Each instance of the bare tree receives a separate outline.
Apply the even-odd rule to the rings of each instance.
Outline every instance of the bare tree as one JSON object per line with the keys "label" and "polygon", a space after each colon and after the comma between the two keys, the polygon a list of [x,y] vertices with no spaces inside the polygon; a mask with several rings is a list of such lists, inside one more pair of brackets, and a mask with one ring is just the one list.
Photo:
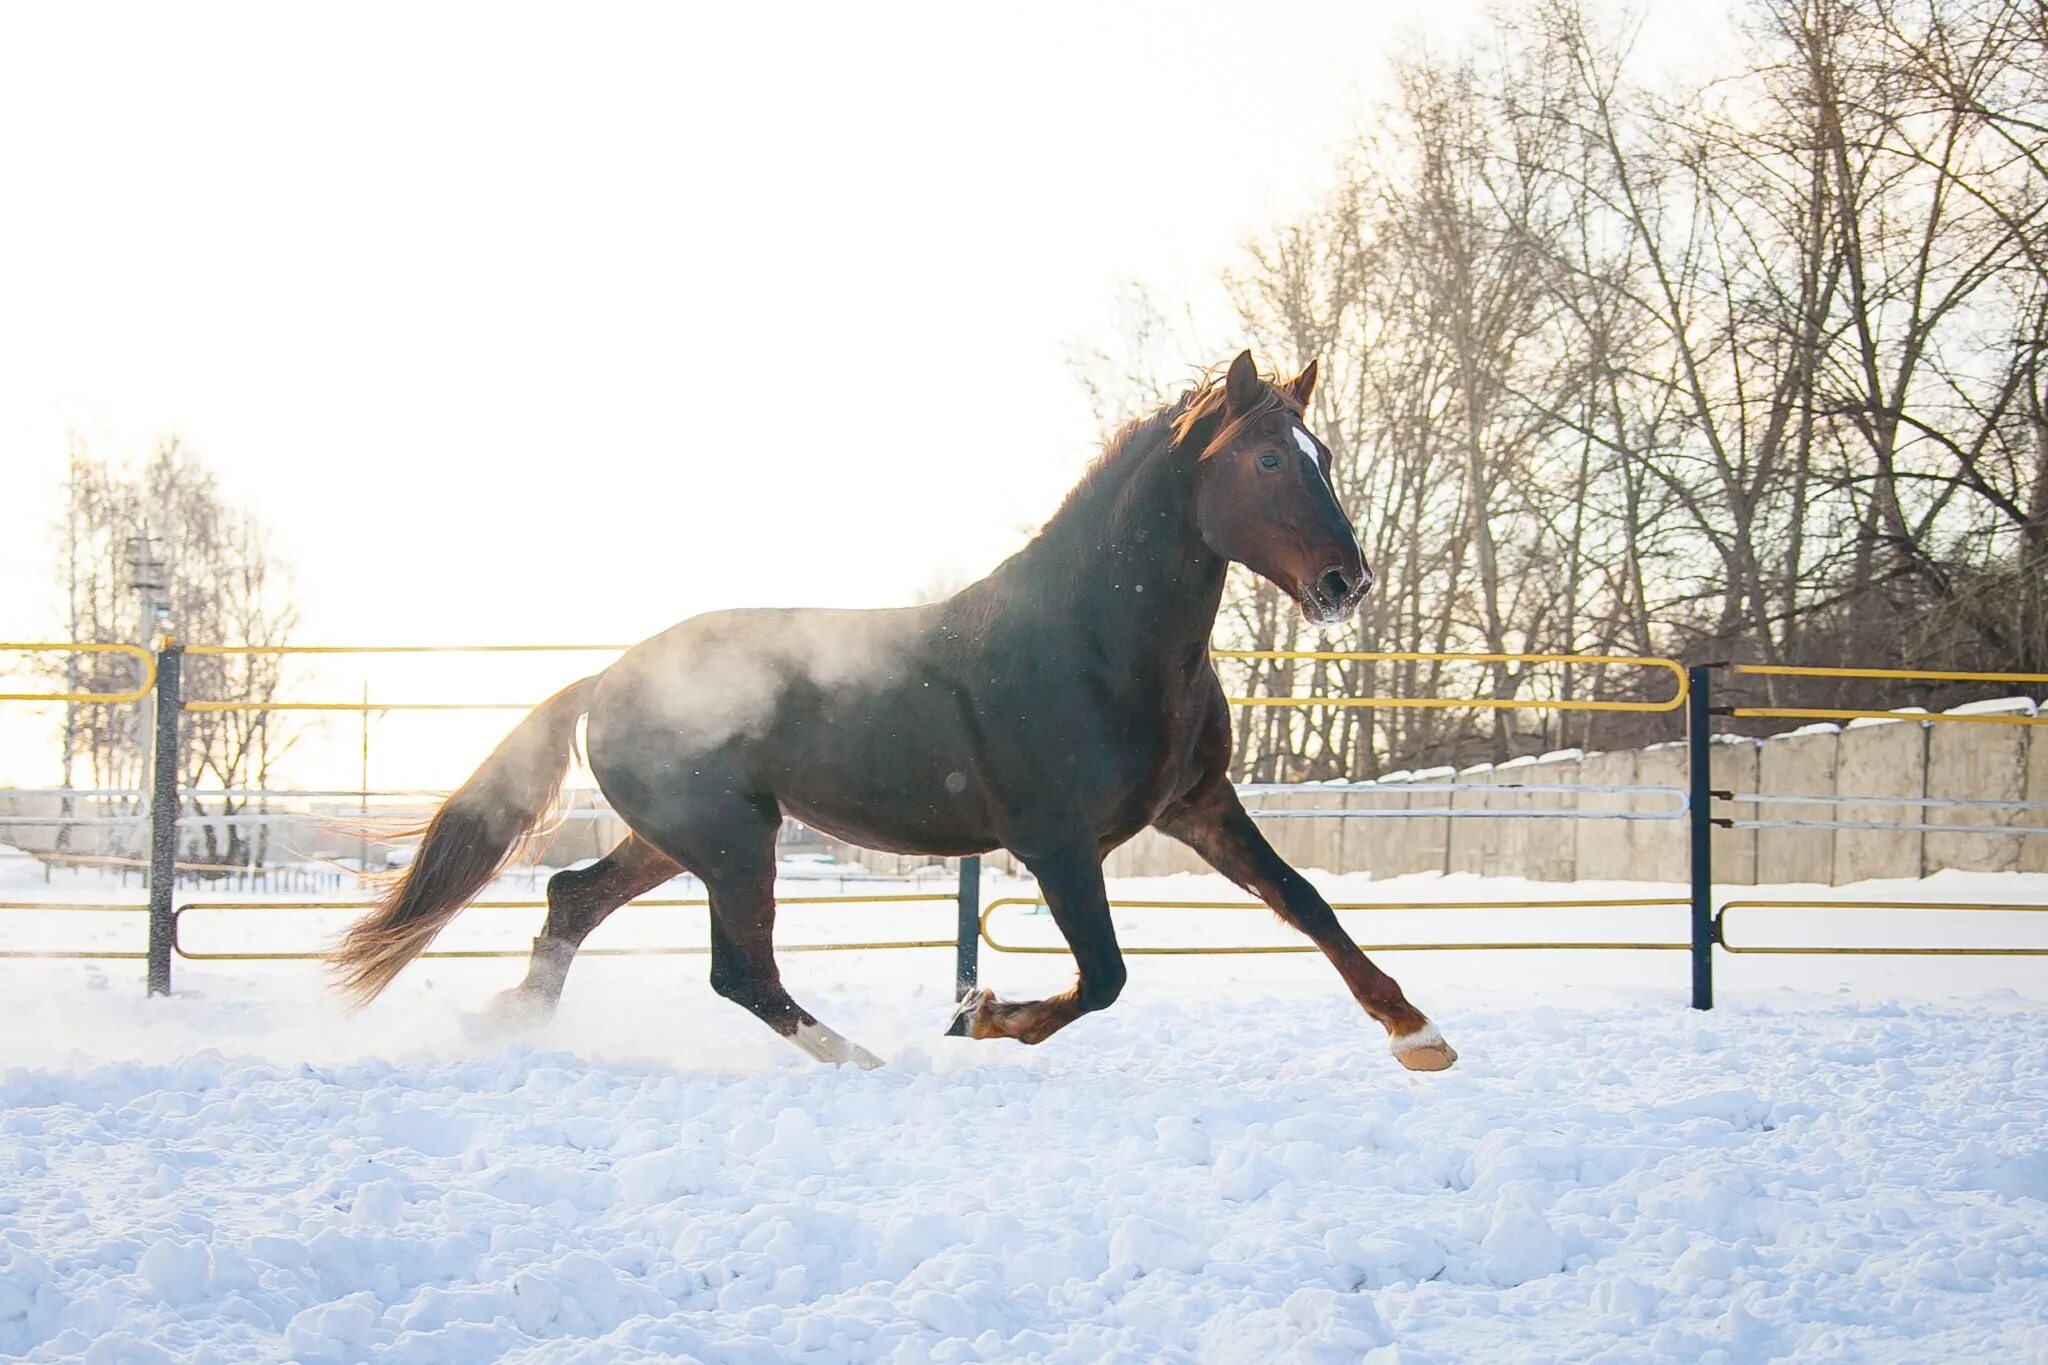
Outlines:
{"label": "bare tree", "polygon": [[[227,503],[213,474],[174,437],[163,439],[139,469],[98,461],[75,440],[66,480],[64,517],[56,529],[58,565],[72,639],[89,643],[137,642],[138,616],[125,555],[129,544],[145,536],[158,546],[168,569],[162,588],[172,630],[179,639],[257,647],[285,644],[298,618],[287,571],[270,547],[268,532],[252,514]],[[179,776],[183,787],[234,793],[262,787],[295,736],[271,711],[188,711],[181,725]],[[137,717],[144,702],[130,707],[68,706],[61,759],[65,786],[74,785],[81,761],[94,787],[138,788],[144,768]],[[282,680],[279,656],[254,652],[188,657],[182,682],[186,700],[272,701]],[[185,859],[231,867],[259,860],[264,847],[238,823],[200,822],[186,836]],[[66,657],[62,665],[68,691],[120,691],[129,688],[132,661],[125,655],[83,654]],[[246,809],[248,797],[201,795],[189,802],[194,813],[233,817]]]}
{"label": "bare tree", "polygon": [[[2034,0],[1759,0],[1749,11],[1744,62],[1694,89],[1639,70],[1626,29],[1601,25],[1575,0],[1524,0],[1483,49],[1398,60],[1395,98],[1339,165],[1336,192],[1258,239],[1225,277],[1244,337],[1280,366],[1324,360],[1314,417],[1381,583],[1344,645],[1359,650],[1579,655],[1595,653],[2044,671],[2048,662],[2048,12]],[[1582,697],[1642,698],[1650,680],[1578,665],[1257,659],[1225,668],[1233,696],[1475,695],[1536,706],[1519,711],[1243,708],[1242,777],[1370,776],[1387,766],[1499,757],[1552,745],[1637,743],[1669,731],[1672,717],[1569,714],[1543,704]],[[1217,642],[1274,654],[1309,644],[1280,594],[1249,579],[1234,584]],[[1143,393],[1176,332],[1154,307],[1126,344],[1093,369]],[[1788,679],[1770,686],[1815,701],[1828,684]]]}

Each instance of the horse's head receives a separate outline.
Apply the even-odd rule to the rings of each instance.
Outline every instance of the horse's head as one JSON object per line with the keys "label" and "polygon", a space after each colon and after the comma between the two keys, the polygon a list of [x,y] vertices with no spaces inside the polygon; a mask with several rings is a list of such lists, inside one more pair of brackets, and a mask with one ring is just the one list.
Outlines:
{"label": "horse's head", "polygon": [[1337,500],[1331,480],[1329,450],[1305,427],[1304,414],[1317,381],[1318,367],[1314,360],[1294,379],[1277,385],[1260,378],[1248,349],[1232,362],[1220,391],[1213,390],[1182,418],[1184,435],[1200,427],[1213,433],[1201,453],[1196,492],[1196,520],[1205,543],[1217,554],[1246,565],[1293,597],[1307,621],[1320,626],[1336,625],[1349,617],[1374,583],[1352,528]]}

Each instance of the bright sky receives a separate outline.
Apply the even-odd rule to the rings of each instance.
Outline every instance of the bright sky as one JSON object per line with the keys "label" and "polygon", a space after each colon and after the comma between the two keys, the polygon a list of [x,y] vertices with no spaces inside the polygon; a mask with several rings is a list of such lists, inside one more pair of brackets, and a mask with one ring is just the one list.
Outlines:
{"label": "bright sky", "polygon": [[1484,28],[1474,0],[1277,5],[1159,4],[700,6],[14,6],[0,20],[0,637],[50,636],[57,618],[47,536],[70,430],[100,453],[134,458],[174,430],[270,523],[299,580],[308,643],[634,639],[713,606],[761,603],[868,605],[910,601],[935,580],[974,577],[1016,546],[1095,451],[1096,430],[1067,356],[1110,332],[1119,282],[1140,278],[1171,304],[1202,293],[1249,233],[1301,209],[1384,88],[1383,55],[1405,37],[1441,42]]}

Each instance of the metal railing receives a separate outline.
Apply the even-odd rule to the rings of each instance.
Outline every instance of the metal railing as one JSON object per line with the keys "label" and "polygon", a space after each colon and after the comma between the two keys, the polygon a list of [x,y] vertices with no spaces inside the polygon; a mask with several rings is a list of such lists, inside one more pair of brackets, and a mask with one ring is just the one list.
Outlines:
{"label": "metal railing", "polygon": [[[199,913],[294,912],[359,912],[370,908],[370,901],[237,902],[188,902],[174,911],[172,941],[176,955],[190,962],[312,961],[327,958],[326,949],[275,951],[195,951],[184,946],[180,936],[186,916]],[[957,896],[949,892],[827,896],[779,896],[777,906],[953,905]],[[777,944],[776,952],[836,952],[956,948],[957,939],[949,937],[924,939]],[[708,944],[581,948],[578,957],[657,956],[701,956],[710,953]],[[428,949],[417,960],[478,960],[528,957],[530,946],[500,949]],[[709,908],[707,897],[636,899],[618,907],[650,909]],[[487,911],[545,911],[545,899],[477,900],[466,908]]]}
{"label": "metal railing", "polygon": [[[0,653],[77,655],[82,654],[115,654],[133,657],[137,664],[137,684],[129,690],[112,692],[0,692],[0,702],[81,706],[118,706],[140,702],[152,695],[158,680],[157,656],[139,644],[78,642],[0,642]],[[111,961],[146,960],[148,952],[138,949],[25,949],[0,946],[0,960],[70,960]],[[132,914],[146,910],[145,906],[122,902],[30,901],[0,902],[0,911],[19,913],[52,912],[88,914]],[[137,800],[144,794],[133,790],[103,791],[60,791],[58,799],[107,796]],[[44,825],[63,823],[63,816],[38,822]],[[4,823],[16,825],[28,822],[11,819]]]}
{"label": "metal railing", "polygon": [[[1733,673],[1746,676],[1885,680],[1923,683],[1962,682],[2048,685],[2048,674],[2035,674],[1893,669],[1866,669],[1808,666],[1741,664],[1728,666]],[[1875,709],[1756,706],[1733,706],[1724,713],[1739,718],[1800,719],[1835,721],[1870,719],[1948,723],[2032,726],[2048,725],[2048,716],[1949,712],[1936,713]]]}
{"label": "metal railing", "polygon": [[[1728,793],[1718,797],[1733,804],[1825,806],[1899,806],[2007,812],[2048,812],[2048,801],[2002,800],[1933,797]],[[2012,825],[1994,826],[1923,821],[1893,821],[1790,818],[1730,819],[1719,821],[1720,827],[1735,829],[1791,829],[1880,831],[1910,833],[1947,833],[2020,837],[2048,835],[2048,826]]]}
{"label": "metal railing", "polygon": [[1222,660],[1376,663],[1504,664],[1585,666],[1604,669],[1621,668],[1668,672],[1674,679],[1673,695],[1660,700],[1632,701],[1596,698],[1353,696],[1228,696],[1229,705],[1255,707],[1380,707],[1400,709],[1453,709],[1591,711],[1655,713],[1674,712],[1685,704],[1688,682],[1685,666],[1674,660],[1652,656],[1572,655],[1512,653],[1237,650],[1212,650],[1212,658]]}
{"label": "metal railing", "polygon": [[[145,961],[149,955],[142,949],[28,949],[0,947],[0,960],[52,960]],[[147,904],[127,903],[100,903],[57,901],[0,902],[0,913],[73,912],[88,914],[147,914]]]}
{"label": "metal railing", "polygon": [[2012,946],[1896,946],[1839,944],[1820,946],[1764,944],[1745,945],[1730,943],[1725,936],[1728,912],[1738,909],[1763,909],[1820,911],[1891,911],[2001,913],[2048,913],[2048,904],[1867,900],[1733,899],[1723,902],[1715,922],[1715,945],[1735,955],[1832,955],[1857,956],[2008,957],[2048,956],[2048,947]]}
{"label": "metal railing", "polygon": [[[1696,1008],[1712,1007],[1714,948],[1733,955],[2044,956],[2048,948],[1729,943],[1727,916],[1776,911],[1931,910],[2009,913],[2048,910],[2048,906],[2001,903],[1716,898],[1712,838],[1715,829],[1876,830],[2004,837],[2048,834],[2048,823],[1980,825],[1948,821],[1772,818],[1771,807],[1890,807],[2014,816],[2048,811],[2048,802],[1947,797],[1740,793],[1713,788],[1710,763],[1713,717],[1823,720],[1881,720],[2028,726],[2048,725],[2048,715],[1713,705],[1714,673],[1886,681],[2048,684],[2048,675],[1759,665],[1692,666],[1654,657],[1518,654],[1217,650],[1217,659],[1320,662],[1563,665],[1639,669],[1673,676],[1670,696],[1645,700],[1572,697],[1231,696],[1232,706],[1365,706],[1686,713],[1689,773],[1686,787],[1536,783],[1406,782],[1290,785],[1287,795],[1355,797],[1446,795],[1656,798],[1669,804],[1658,810],[1584,810],[1573,807],[1474,809],[1448,805],[1387,810],[1342,805],[1253,811],[1254,819],[1467,819],[1685,821],[1689,831],[1689,896],[1501,901],[1344,903],[1339,912],[1508,911],[1547,913],[1573,910],[1690,908],[1687,940],[1560,940],[1392,942],[1367,945],[1369,951],[1689,951]],[[0,958],[147,960],[152,993],[169,991],[170,961],[292,961],[319,958],[318,951],[232,952],[188,948],[180,936],[187,914],[262,910],[335,912],[360,909],[362,901],[175,902],[175,853],[179,823],[295,819],[294,815],[191,816],[182,811],[175,764],[179,717],[186,711],[477,711],[529,709],[531,702],[399,702],[182,698],[181,660],[186,656],[285,655],[493,655],[623,651],[619,645],[323,646],[168,645],[156,655],[136,644],[0,644],[0,651],[128,654],[138,661],[139,687],[122,692],[0,693],[0,701],[119,705],[154,699],[156,780],[150,793],[62,791],[67,798],[143,796],[150,825],[149,898],[146,905],[33,901],[0,904],[7,911],[148,914],[148,950],[0,949]],[[976,983],[980,945],[999,953],[1061,953],[1065,947],[1000,941],[989,928],[997,910],[1043,903],[1034,897],[1007,896],[982,904],[979,859],[962,859],[955,893],[785,898],[790,905],[957,904],[954,937],[783,945],[785,952],[955,948],[957,988],[963,993]],[[1311,943],[1260,945],[1142,944],[1125,949],[1133,955],[1314,953]],[[1251,902],[1117,901],[1114,909],[1191,911],[1263,908]],[[592,948],[592,955],[696,955],[708,947]],[[437,949],[435,958],[519,957],[523,949]],[[544,900],[478,902],[487,911],[539,910]],[[1718,802],[1764,808],[1762,819],[1716,814]],[[702,897],[633,902],[640,906],[702,907]],[[50,818],[7,816],[0,823],[51,824]],[[326,793],[368,799],[367,790]]]}
{"label": "metal railing", "polygon": [[[1493,911],[1675,907],[1688,905],[1685,897],[1620,897],[1510,901],[1334,902],[1330,908],[1336,912]],[[1390,942],[1358,945],[1365,952],[1570,950],[1689,951],[1689,942],[1629,941],[1510,941]],[[1296,954],[1320,952],[1316,944],[1230,945],[1120,946],[1124,956],[1176,956]],[[1046,903],[1039,897],[1013,896],[990,900],[979,918],[978,931],[982,944],[999,953],[1038,955],[1069,954],[1067,945],[1023,945],[998,941],[989,930],[990,922],[998,910],[1012,906],[1041,907]],[[1111,900],[1111,910],[1237,911],[1252,910],[1271,911],[1263,902],[1232,901]]]}
{"label": "metal railing", "polygon": [[1675,822],[1687,819],[1687,794],[1684,788],[1650,785],[1532,783],[1381,782],[1377,780],[1359,783],[1239,784],[1239,796],[1293,796],[1326,795],[1373,798],[1392,796],[1477,794],[1499,796],[1549,795],[1674,797],[1677,803],[1667,811],[1590,811],[1564,807],[1491,809],[1450,806],[1363,810],[1346,807],[1249,808],[1247,814],[1255,820],[1338,818],[1365,816],[1390,819],[1427,818],[1598,820]]}
{"label": "metal railing", "polygon": [[[2048,809],[2048,803],[1921,796],[1741,793],[1712,787],[1710,745],[1712,717],[1813,720],[1831,722],[1866,720],[2020,726],[2048,724],[2032,703],[2027,714],[1832,707],[1712,705],[1712,668],[1694,667],[1689,712],[1691,785],[1693,798],[1692,845],[1694,1003],[1699,1009],[1712,1007],[1712,948],[1736,955],[1808,955],[1974,957],[2020,957],[2048,955],[2048,949],[2019,946],[1973,947],[1858,945],[1730,944],[1725,933],[1730,910],[1830,911],[1936,910],[1995,913],[2048,910],[2048,906],[1984,902],[1925,902],[1732,898],[1714,905],[1712,832],[1716,829],[1900,832],[2020,837],[2048,833],[2048,828],[2015,824],[1973,825],[1930,820],[1895,821],[1788,818],[1739,818],[1714,814],[1714,802],[1768,806],[1910,806],[1918,810],[1971,809],[2014,813]],[[2048,685],[2048,675],[1880,668],[1874,669],[1758,664],[1725,665],[1732,675],[1930,683],[1949,682]]]}
{"label": "metal railing", "polygon": [[0,653],[57,654],[126,654],[138,659],[139,675],[136,687],[126,692],[71,692],[67,693],[19,692],[0,693],[0,701],[39,703],[119,705],[137,702],[148,696],[156,683],[156,658],[148,649],[141,645],[121,643],[90,643],[14,642],[0,644]]}

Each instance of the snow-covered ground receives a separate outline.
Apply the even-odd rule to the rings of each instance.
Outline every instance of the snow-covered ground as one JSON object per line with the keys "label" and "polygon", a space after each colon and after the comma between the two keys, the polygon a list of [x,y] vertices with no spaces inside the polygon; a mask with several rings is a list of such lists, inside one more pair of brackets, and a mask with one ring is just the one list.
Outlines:
{"label": "snow-covered ground", "polygon": [[[0,1355],[125,1360],[1473,1360],[2048,1359],[2048,968],[2042,959],[1720,958],[1720,1009],[1686,1010],[1684,953],[1387,953],[1381,958],[1462,1052],[1452,1073],[1405,1073],[1316,956],[1137,957],[1124,999],[1037,1049],[940,1037],[951,996],[948,950],[784,955],[794,994],[890,1063],[874,1073],[819,1068],[707,989],[702,958],[622,957],[579,962],[556,1022],[516,1044],[472,1037],[473,1011],[521,971],[508,960],[422,962],[363,1016],[340,1015],[309,963],[178,963],[178,996],[145,1002],[136,963],[0,961]],[[1360,939],[1682,938],[1683,910],[1395,913],[1349,915]],[[2048,942],[2048,916],[1754,914],[1742,941]],[[1327,879],[1336,902],[1683,894],[1669,885],[1548,886],[1505,879]],[[782,941],[950,936],[950,905],[785,910]],[[1264,912],[1124,911],[1125,945],[1288,942]],[[315,945],[337,922],[316,912],[221,910],[187,918],[189,949]],[[136,946],[131,915],[0,915],[0,946]],[[1805,894],[2048,902],[2048,877],[1946,877]],[[701,910],[631,910],[592,945],[701,943]],[[983,979],[1009,997],[1063,985],[1065,958],[984,954]],[[520,944],[534,931],[532,912],[478,910],[450,931],[452,948]],[[17,866],[0,878],[6,899],[135,899],[64,876],[47,886]],[[1240,899],[1214,878],[1119,883],[1125,899]],[[1005,942],[1049,943],[1048,922],[1013,906],[995,925]]]}

